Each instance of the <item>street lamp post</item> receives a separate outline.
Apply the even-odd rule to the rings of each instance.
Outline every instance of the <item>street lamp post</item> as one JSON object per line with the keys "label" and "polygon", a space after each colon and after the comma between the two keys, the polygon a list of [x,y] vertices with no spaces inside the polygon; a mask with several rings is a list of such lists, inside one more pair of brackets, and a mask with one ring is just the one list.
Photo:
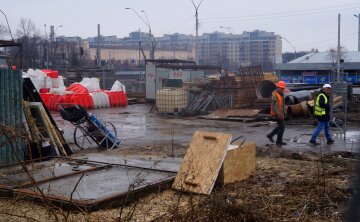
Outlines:
{"label": "street lamp post", "polygon": [[127,8],[124,9],[128,10],[132,10],[143,22],[148,28],[149,30],[149,38],[150,54],[150,59],[154,59],[155,55],[154,57],[155,51],[154,53],[155,49],[154,44],[152,38],[151,27],[145,11],[144,10],[140,11],[143,12],[145,14],[146,22],[145,19],[138,13],[137,12],[137,11],[132,8],[127,7]]}
{"label": "street lamp post", "polygon": [[[227,40],[225,48],[223,47],[225,46],[221,45],[221,54],[222,60],[226,59],[224,60],[226,61],[222,61],[223,63],[225,62],[224,67],[225,68],[227,68],[228,65],[227,65],[229,61],[228,57],[228,53],[230,53],[227,51],[232,51],[232,49],[230,49],[226,48],[228,47],[228,41],[230,40]],[[235,34],[232,32],[232,28],[227,26],[219,26],[219,28],[226,29],[231,35]],[[225,53],[225,57],[224,55]],[[236,52],[235,53],[236,55]]]}
{"label": "street lamp post", "polygon": [[149,21],[145,10],[140,11],[143,12],[145,16],[148,28],[149,28],[149,38],[150,54],[150,58],[153,59],[155,58],[155,39],[153,39],[153,35],[152,37],[150,22]]}
{"label": "street lamp post", "polygon": [[203,0],[201,0],[199,4],[197,5],[196,6],[193,0],[190,1],[192,2],[195,9],[196,25],[196,32],[195,47],[195,61],[197,65],[198,63],[198,10]]}
{"label": "street lamp post", "polygon": [[292,43],[286,38],[282,36],[280,38],[284,39],[287,43],[288,42],[289,45],[293,47],[294,51],[294,59],[296,59],[297,58],[296,53],[296,49]]}
{"label": "street lamp post", "polygon": [[10,35],[13,41],[14,41],[14,39],[12,35],[11,31],[7,18],[6,14],[0,9],[0,11],[4,16],[6,20]]}
{"label": "street lamp post", "polygon": [[358,18],[358,50],[360,53],[360,14],[358,15],[353,15]]}
{"label": "street lamp post", "polygon": [[57,29],[63,27],[63,25],[60,25],[56,27],[54,33],[54,40],[56,43],[56,33]]}

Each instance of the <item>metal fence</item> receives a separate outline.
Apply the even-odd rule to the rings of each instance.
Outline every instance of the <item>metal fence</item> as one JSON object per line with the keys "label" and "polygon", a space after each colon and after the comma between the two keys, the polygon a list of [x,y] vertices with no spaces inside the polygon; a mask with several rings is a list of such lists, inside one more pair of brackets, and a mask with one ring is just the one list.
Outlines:
{"label": "metal fence", "polygon": [[0,166],[16,163],[17,161],[16,155],[20,160],[23,160],[23,141],[21,138],[21,132],[23,120],[23,110],[22,106],[23,98],[23,85],[22,72],[18,70],[0,69]]}
{"label": "metal fence", "polygon": [[350,96],[348,92],[349,92],[349,83],[343,82],[337,82],[332,84],[332,97],[336,96],[341,98],[341,101],[339,98],[339,101],[331,100],[332,106],[330,107],[337,107],[332,110],[333,124],[335,124],[341,131],[343,135],[342,134],[342,139],[346,140],[347,122],[347,117],[348,97]]}

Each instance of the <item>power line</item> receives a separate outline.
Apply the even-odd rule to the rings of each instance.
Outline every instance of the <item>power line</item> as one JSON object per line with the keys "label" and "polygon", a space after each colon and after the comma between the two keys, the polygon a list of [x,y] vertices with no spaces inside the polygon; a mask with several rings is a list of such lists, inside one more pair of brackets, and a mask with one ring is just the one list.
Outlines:
{"label": "power line", "polygon": [[188,18],[182,22],[163,32],[161,33],[163,34],[167,33],[172,30],[173,30],[183,25],[188,22],[194,18],[194,15],[192,15],[192,16]]}
{"label": "power line", "polygon": [[251,15],[236,17],[211,18],[208,18],[202,19],[203,24],[204,23],[219,22],[240,21],[253,20],[258,20],[276,18],[280,18],[295,17],[301,15],[305,15],[322,14],[337,11],[335,12],[350,10],[359,9],[360,7],[360,3],[355,3],[357,4],[350,4],[353,5],[352,7],[348,6],[347,7],[343,6],[342,8],[336,8],[330,7],[314,9],[305,10],[288,12],[282,12],[265,14],[257,15]]}
{"label": "power line", "polygon": [[[327,43],[332,41],[337,40],[337,37],[332,38],[326,39],[319,41],[310,43],[299,45],[297,46],[299,47],[310,46],[315,45],[313,46],[323,45],[327,44]],[[350,34],[342,35],[341,38],[342,40],[351,38],[357,35],[357,33],[348,33]]]}

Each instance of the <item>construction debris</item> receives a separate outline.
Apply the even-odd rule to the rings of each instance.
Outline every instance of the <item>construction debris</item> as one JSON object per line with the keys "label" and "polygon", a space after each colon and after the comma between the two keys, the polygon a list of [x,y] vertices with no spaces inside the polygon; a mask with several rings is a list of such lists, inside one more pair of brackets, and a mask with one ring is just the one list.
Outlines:
{"label": "construction debris", "polygon": [[255,143],[246,142],[231,144],[230,146],[231,135],[227,134],[211,132],[204,132],[196,131],[191,142],[172,187],[177,190],[203,194],[210,194],[216,182],[221,185],[232,183],[248,178],[255,170],[255,153],[256,147]]}
{"label": "construction debris", "polygon": [[227,134],[211,132],[204,132],[196,131],[190,144],[179,171],[172,186],[172,188],[177,190],[209,195],[213,188],[222,164],[224,160],[227,150],[231,140],[231,135]]}
{"label": "construction debris", "polygon": [[233,144],[235,145],[229,146],[225,159],[223,163],[217,180],[217,184],[224,185],[244,180],[251,176],[255,172],[256,158],[256,144],[252,142],[245,142],[245,141],[241,143],[237,142]]}

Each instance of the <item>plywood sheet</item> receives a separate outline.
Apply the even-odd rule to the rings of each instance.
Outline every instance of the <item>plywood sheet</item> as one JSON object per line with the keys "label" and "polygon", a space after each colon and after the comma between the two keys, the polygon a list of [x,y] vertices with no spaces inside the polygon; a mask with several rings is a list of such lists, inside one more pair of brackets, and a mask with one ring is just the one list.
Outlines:
{"label": "plywood sheet", "polygon": [[181,165],[178,173],[172,186],[174,189],[203,194],[210,194],[212,190],[216,180],[223,161],[227,152],[227,148],[231,140],[231,135],[222,133],[210,132],[196,131]]}
{"label": "plywood sheet", "polygon": [[246,179],[255,172],[256,158],[256,144],[252,142],[246,142],[239,147],[235,149],[228,149],[227,153],[218,177],[217,183],[221,185],[232,183]]}

